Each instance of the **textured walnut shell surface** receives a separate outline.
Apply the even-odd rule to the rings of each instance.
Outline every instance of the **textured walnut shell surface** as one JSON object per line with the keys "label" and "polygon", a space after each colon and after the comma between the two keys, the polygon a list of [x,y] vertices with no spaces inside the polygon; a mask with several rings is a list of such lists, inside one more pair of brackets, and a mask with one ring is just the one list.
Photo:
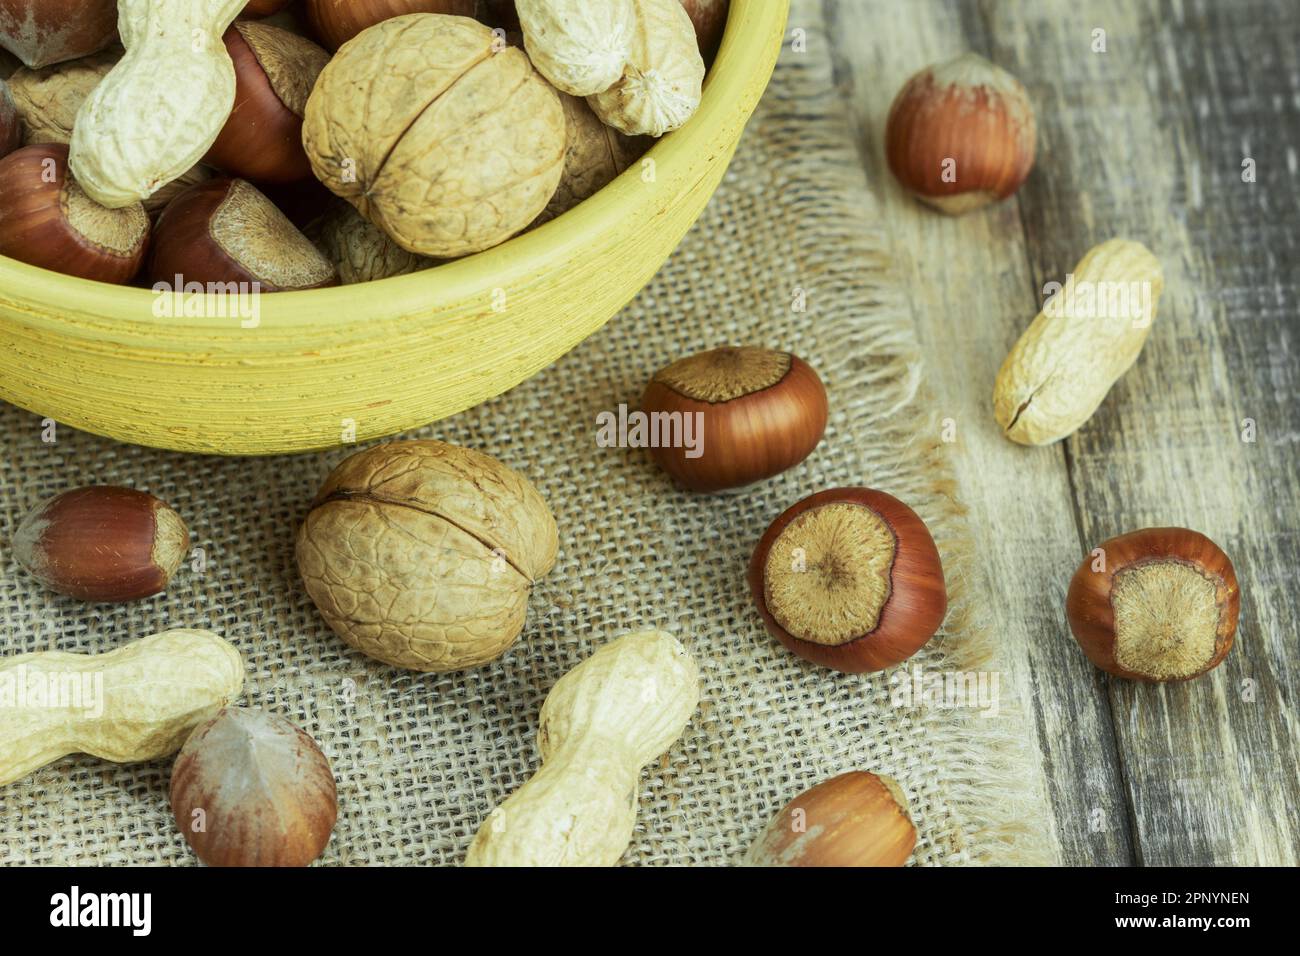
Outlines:
{"label": "textured walnut shell surface", "polygon": [[15,103],[23,122],[24,144],[54,143],[69,144],[76,114],[85,99],[108,73],[121,56],[121,48],[114,48],[75,61],[39,69],[19,68],[9,80]]}
{"label": "textured walnut shell surface", "polygon": [[567,146],[562,177],[552,198],[533,225],[539,225],[563,213],[596,193],[637,160],[653,144],[649,137],[629,137],[602,123],[584,99],[560,92],[561,101],[565,113]]}
{"label": "textured walnut shell surface", "polygon": [[345,44],[322,73],[307,106],[303,139],[316,176],[337,195],[346,199],[408,251],[441,258],[465,255],[494,246],[526,227],[546,207],[563,173],[566,144],[564,113],[557,96],[517,48],[501,48],[491,29],[468,18],[414,13],[382,22]]}
{"label": "textured walnut shell surface", "polygon": [[435,441],[406,441],[379,446],[346,459],[327,479],[298,535],[297,557],[306,588],[330,626],[352,646],[386,663],[418,670],[450,671],[481,664],[502,654],[522,630],[531,584],[551,569],[559,542],[555,522],[541,496],[527,480],[484,454]]}

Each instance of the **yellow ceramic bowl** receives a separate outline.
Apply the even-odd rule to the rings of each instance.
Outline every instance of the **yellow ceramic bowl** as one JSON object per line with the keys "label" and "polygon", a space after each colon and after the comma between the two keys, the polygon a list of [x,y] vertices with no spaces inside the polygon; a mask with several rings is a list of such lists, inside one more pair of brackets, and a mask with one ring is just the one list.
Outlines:
{"label": "yellow ceramic bowl", "polygon": [[640,166],[633,167],[592,198],[554,221],[491,250],[419,274],[349,287],[261,296],[256,327],[238,317],[155,315],[158,296],[145,290],[110,286],[59,275],[0,257],[0,398],[65,424],[136,444],[220,454],[261,454],[312,450],[392,434],[448,416],[505,391],[557,359],[606,322],[653,276],[703,209],[720,181],[749,116],[767,84],[782,42],[789,0],[733,0],[723,44],[708,77],[701,106],[688,125],[657,143],[647,155],[654,160],[654,182],[644,182]]}

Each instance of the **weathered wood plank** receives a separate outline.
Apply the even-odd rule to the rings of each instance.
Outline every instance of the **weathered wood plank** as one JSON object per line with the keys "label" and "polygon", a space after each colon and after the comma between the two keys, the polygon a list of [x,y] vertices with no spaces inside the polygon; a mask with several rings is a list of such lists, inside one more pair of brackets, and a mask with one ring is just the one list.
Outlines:
{"label": "weathered wood plank", "polygon": [[[1238,647],[1219,671],[1185,686],[1147,687],[1116,680],[1108,683],[1138,842],[1138,860],[1148,864],[1296,863],[1300,836],[1296,714],[1289,700],[1300,657],[1295,638],[1300,545],[1293,522],[1300,495],[1296,451],[1300,396],[1295,310],[1300,277],[1295,158],[1300,139],[1300,18],[1273,0],[1232,3],[1091,0],[1084,2],[985,5],[995,58],[1012,64],[1034,92],[1043,129],[1040,169],[1020,198],[1035,283],[1062,277],[1089,246],[1117,234],[1145,241],[1164,263],[1167,287],[1144,355],[1084,429],[1066,443],[1085,550],[1116,533],[1154,525],[1189,526],[1210,535],[1233,557],[1244,595]],[[1241,182],[1243,156],[1254,156],[1261,171],[1256,184]],[[1242,420],[1257,422],[1256,442],[1241,441]],[[1106,30],[1106,53],[1093,52],[1094,29]]]}
{"label": "weathered wood plank", "polygon": [[1070,484],[1061,447],[1027,450],[1004,440],[991,414],[991,385],[1002,358],[1039,305],[1034,289],[1040,284],[1029,273],[1017,201],[955,221],[934,213],[900,192],[884,164],[881,136],[893,96],[914,70],[970,49],[986,53],[983,21],[975,5],[954,0],[920,0],[902,5],[890,0],[833,0],[827,4],[839,75],[857,131],[864,165],[896,241],[896,258],[910,288],[918,333],[928,359],[927,375],[947,417],[955,423],[954,464],[984,558],[983,588],[987,605],[1033,698],[1048,793],[1055,813],[1063,863],[1128,863],[1133,857],[1107,699],[1100,679],[1073,646],[1057,639],[1063,620],[1064,590],[1080,549]]}

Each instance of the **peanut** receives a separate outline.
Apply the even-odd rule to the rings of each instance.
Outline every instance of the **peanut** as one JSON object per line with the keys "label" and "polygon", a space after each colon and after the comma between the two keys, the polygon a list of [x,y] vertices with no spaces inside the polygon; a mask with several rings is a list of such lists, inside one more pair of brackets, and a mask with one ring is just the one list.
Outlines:
{"label": "peanut", "polygon": [[1116,239],[1101,244],[1089,251],[1057,294],[1051,297],[1005,359],[997,376],[993,397],[995,417],[1011,440],[1028,445],[1048,444],[1072,434],[1093,414],[1117,379],[1133,365],[1149,333],[1163,286],[1161,264],[1146,247],[1135,241]]}
{"label": "peanut", "polygon": [[685,124],[700,104],[705,70],[691,19],[678,0],[634,0],[636,24],[631,50],[622,76],[610,87],[589,97],[588,101],[602,121],[630,136],[647,135],[658,137]]}
{"label": "peanut", "polygon": [[239,694],[243,681],[242,657],[234,647],[210,631],[182,629],[159,633],[99,656],[51,651],[17,655],[0,661],[0,787],[70,754],[86,753],[117,763],[143,762],[169,755],[180,749],[192,730]]}
{"label": "peanut", "polygon": [[636,22],[633,0],[605,0],[591,4],[583,0],[515,0],[528,54],[535,68],[558,89],[575,96],[588,96],[608,89],[620,80],[632,48]]}
{"label": "peanut", "polygon": [[666,752],[685,729],[699,701],[697,666],[682,645],[666,632],[650,631],[624,635],[603,647],[555,683],[542,707],[537,738],[543,766],[483,822],[468,851],[467,866],[611,866],[617,863],[631,841],[637,811],[636,798],[640,768]]}
{"label": "peanut", "polygon": [[119,28],[126,53],[86,99],[77,114],[70,144],[70,165],[76,179],[92,198],[111,209],[143,200],[193,167],[216,140],[232,110],[236,89],[234,65],[222,41],[222,34],[244,7],[242,0],[119,0]]}

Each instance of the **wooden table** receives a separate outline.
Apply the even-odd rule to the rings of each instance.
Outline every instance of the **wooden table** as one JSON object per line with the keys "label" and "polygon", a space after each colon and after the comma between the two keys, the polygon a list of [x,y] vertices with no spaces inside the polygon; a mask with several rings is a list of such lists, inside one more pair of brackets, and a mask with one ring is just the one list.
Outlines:
{"label": "wooden table", "polygon": [[[951,452],[983,556],[984,586],[1014,666],[1027,678],[1062,863],[1176,865],[1300,863],[1300,730],[1295,702],[1300,680],[1300,476],[1300,9],[1287,0],[825,0],[839,82],[857,130],[863,168],[886,216],[928,364],[929,384],[958,430]],[[1234,561],[1243,594],[1237,645],[1220,669],[1188,684],[1149,687],[1111,678],[1089,665],[1069,634],[1062,609],[1069,578],[1086,551],[1114,534],[1159,524],[1195,528],[1220,543]],[[1005,440],[991,416],[991,387],[1000,362],[1041,305],[1044,283],[1063,279],[1088,248],[1115,235],[1142,240],[1162,259],[1166,283],[1157,321],[1139,360],[1084,427],[1065,442],[1031,450]],[[1016,198],[957,220],[935,214],[902,194],[884,165],[881,132],[893,95],[915,70],[971,49],[1016,73],[1030,91],[1040,125],[1038,165]],[[1105,30],[1106,52],[1093,52],[1097,29]]]}

